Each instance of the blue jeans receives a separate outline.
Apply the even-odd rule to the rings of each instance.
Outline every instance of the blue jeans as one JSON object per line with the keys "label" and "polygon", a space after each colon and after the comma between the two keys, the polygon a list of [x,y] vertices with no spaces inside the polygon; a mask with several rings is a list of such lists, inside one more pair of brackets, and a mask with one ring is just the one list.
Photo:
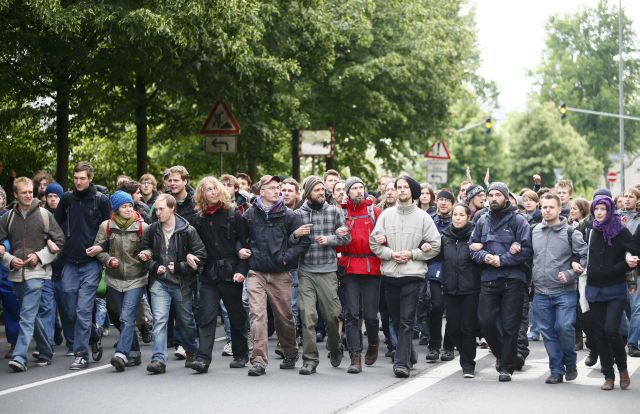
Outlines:
{"label": "blue jeans", "polygon": [[120,324],[119,328],[120,334],[116,348],[116,353],[126,362],[128,362],[128,358],[136,333],[135,329],[136,325],[136,318],[137,308],[140,302],[142,295],[146,291],[146,287],[134,288],[124,292],[118,291],[108,286],[107,291],[108,298],[110,302],[119,314],[119,320]]}
{"label": "blue jeans", "polygon": [[28,360],[27,356],[28,350],[32,337],[34,337],[36,342],[36,348],[40,354],[40,358],[51,360],[53,354],[53,350],[49,341],[46,335],[44,327],[38,315],[38,311],[44,283],[44,279],[29,279],[22,282],[14,282],[13,284],[15,293],[20,305],[20,312],[19,333],[12,359],[20,362],[26,366]]}
{"label": "blue jeans", "polygon": [[66,342],[67,352],[73,352],[73,340],[74,326],[73,317],[75,310],[68,310],[68,304],[65,300],[65,295],[63,289],[62,278],[53,281],[55,299],[60,317],[60,320],[64,337]]}
{"label": "blue jeans", "polygon": [[17,341],[19,330],[20,307],[17,301],[12,282],[3,277],[4,278],[0,278],[0,299],[2,303],[3,316],[5,327],[5,331],[8,343],[15,347]]}
{"label": "blue jeans", "polygon": [[158,360],[166,365],[168,357],[167,344],[167,322],[169,318],[169,310],[173,301],[175,312],[176,325],[180,327],[181,339],[181,344],[187,353],[194,353],[198,350],[198,345],[196,341],[196,329],[192,306],[192,294],[184,295],[180,287],[168,285],[156,280],[150,288],[151,298],[151,306],[153,314],[153,331],[152,360]]}
{"label": "blue jeans", "polygon": [[73,352],[77,355],[79,354],[88,360],[89,354],[89,345],[92,328],[93,314],[96,292],[100,279],[101,265],[96,259],[89,262],[78,264],[69,263],[65,264],[62,273],[62,281],[65,305],[74,327],[73,340]]}
{"label": "blue jeans", "polygon": [[46,335],[51,345],[54,346],[54,337],[56,317],[56,301],[54,291],[53,281],[50,279],[44,280],[44,281],[39,309],[38,313],[44,327]]}
{"label": "blue jeans", "polygon": [[549,366],[552,375],[564,375],[568,366],[575,366],[577,357],[575,349],[575,324],[577,301],[576,291],[567,291],[562,293],[547,295],[536,292],[534,296],[534,311],[549,359]]}
{"label": "blue jeans", "polygon": [[292,288],[291,291],[291,304],[293,319],[297,330],[299,330],[301,325],[300,319],[300,315],[297,302],[299,282],[298,273],[297,269],[291,271]]}
{"label": "blue jeans", "polygon": [[640,289],[636,289],[636,290],[633,294],[629,293],[628,295],[630,307],[631,314],[629,322],[628,338],[627,342],[630,347],[638,348],[638,342],[640,338]]}

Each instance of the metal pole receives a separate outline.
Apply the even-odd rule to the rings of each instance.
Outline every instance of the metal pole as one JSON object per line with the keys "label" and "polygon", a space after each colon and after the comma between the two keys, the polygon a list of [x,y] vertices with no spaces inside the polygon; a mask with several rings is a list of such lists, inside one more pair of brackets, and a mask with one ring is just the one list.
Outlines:
{"label": "metal pole", "polygon": [[[624,66],[623,59],[623,44],[622,21],[621,0],[619,0],[618,19],[618,24],[619,34],[618,38],[619,46],[619,114],[624,115],[624,91],[623,82],[624,78],[623,67]],[[625,171],[624,148],[625,137],[624,132],[624,118],[620,116],[619,121],[620,149],[620,174],[621,192],[624,192],[625,188]]]}
{"label": "metal pole", "polygon": [[615,113],[611,113],[577,108],[567,106],[566,109],[570,112],[582,113],[603,116],[636,121],[640,121],[640,117],[631,116],[627,115],[623,115]]}
{"label": "metal pole", "polygon": [[224,175],[223,174],[223,154],[221,151],[220,156],[220,176]]}

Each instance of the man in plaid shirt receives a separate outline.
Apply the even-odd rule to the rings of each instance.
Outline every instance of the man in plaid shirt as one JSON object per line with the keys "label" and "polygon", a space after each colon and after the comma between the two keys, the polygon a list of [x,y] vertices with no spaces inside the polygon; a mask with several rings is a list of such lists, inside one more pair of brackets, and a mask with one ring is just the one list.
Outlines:
{"label": "man in plaid shirt", "polygon": [[320,359],[315,339],[315,328],[318,318],[317,308],[326,323],[327,345],[332,366],[338,367],[342,361],[343,351],[338,328],[338,318],[342,308],[337,293],[337,260],[336,247],[348,244],[351,238],[341,212],[334,206],[327,203],[325,199],[325,185],[319,176],[308,176],[303,183],[303,205],[295,211],[305,224],[293,233],[297,238],[308,233],[312,243],[307,252],[299,259],[299,272],[298,305],[302,324],[303,344],[303,365],[299,372],[302,376],[315,373]]}

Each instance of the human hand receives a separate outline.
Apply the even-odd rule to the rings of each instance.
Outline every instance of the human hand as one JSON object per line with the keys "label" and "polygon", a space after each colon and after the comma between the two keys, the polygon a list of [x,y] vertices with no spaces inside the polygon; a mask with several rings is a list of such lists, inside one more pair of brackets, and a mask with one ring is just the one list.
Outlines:
{"label": "human hand", "polygon": [[145,254],[144,252],[140,252],[138,255],[138,257],[142,262],[146,262],[150,260],[150,259],[149,255]]}
{"label": "human hand", "polygon": [[28,255],[26,260],[24,260],[24,265],[27,266],[36,266],[39,260],[39,257],[34,253],[32,253]]}
{"label": "human hand", "polygon": [[509,251],[510,253],[510,254],[514,255],[520,252],[521,250],[521,246],[518,242],[514,242],[510,247]]}
{"label": "human hand", "polygon": [[386,236],[385,236],[381,234],[375,234],[373,237],[376,243],[380,244],[381,245],[386,243]]}
{"label": "human hand", "polygon": [[252,253],[250,249],[246,248],[243,248],[239,250],[238,255],[239,259],[243,260],[248,259],[251,255]]}
{"label": "human hand", "polygon": [[52,254],[56,254],[60,252],[60,249],[52,240],[48,239],[47,241],[47,245],[48,249]]}
{"label": "human hand", "polygon": [[170,262],[167,267],[167,269],[170,273],[174,273],[175,271],[175,267],[174,262]]}
{"label": "human hand", "polygon": [[157,270],[157,274],[160,275],[164,275],[162,274],[166,273],[167,269],[164,265],[160,265]]}
{"label": "human hand", "polygon": [[[187,265],[193,269],[196,270],[200,261],[201,260],[194,255],[189,253],[188,255],[187,253],[186,259]],[[172,272],[174,271],[172,270],[171,270]]]}
{"label": "human hand", "polygon": [[582,274],[584,272],[584,268],[578,262],[572,261],[571,266],[573,271],[578,274]]}
{"label": "human hand", "polygon": [[95,245],[86,249],[85,251],[88,257],[94,257],[96,256],[103,251],[102,247],[97,245]]}
{"label": "human hand", "polygon": [[469,246],[469,250],[473,252],[479,251],[483,248],[483,244],[481,243],[471,243]]}
{"label": "human hand", "polygon": [[561,272],[558,273],[558,276],[559,280],[562,284],[566,284],[568,280],[565,273],[561,271]]}
{"label": "human hand", "polygon": [[339,236],[344,236],[348,234],[349,232],[348,228],[344,226],[340,226],[336,231],[336,235]]}
{"label": "human hand", "polygon": [[429,243],[426,242],[421,245],[421,250],[424,252],[428,252],[432,250],[432,247],[430,243]]}
{"label": "human hand", "polygon": [[109,260],[108,265],[108,267],[114,269],[119,267],[119,261],[117,258],[113,257]]}
{"label": "human hand", "polygon": [[299,238],[305,235],[306,235],[310,234],[313,224],[304,224],[298,228],[294,231],[294,236],[295,238]]}
{"label": "human hand", "polygon": [[316,242],[321,245],[328,245],[328,238],[325,236],[316,236],[315,239]]}
{"label": "human hand", "polygon": [[243,283],[245,279],[245,276],[240,273],[235,273],[233,277],[233,281],[237,283]]}

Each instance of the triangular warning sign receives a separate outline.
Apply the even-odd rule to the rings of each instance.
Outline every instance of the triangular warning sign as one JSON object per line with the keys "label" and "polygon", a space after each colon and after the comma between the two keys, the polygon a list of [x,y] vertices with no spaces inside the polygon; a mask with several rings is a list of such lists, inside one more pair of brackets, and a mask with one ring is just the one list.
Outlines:
{"label": "triangular warning sign", "polygon": [[237,121],[224,102],[218,100],[214,105],[207,118],[200,130],[198,134],[205,135],[238,135],[240,132],[240,127]]}
{"label": "triangular warning sign", "polygon": [[443,140],[437,142],[432,145],[429,151],[425,152],[424,157],[426,158],[446,160],[450,160],[451,158],[450,154]]}

